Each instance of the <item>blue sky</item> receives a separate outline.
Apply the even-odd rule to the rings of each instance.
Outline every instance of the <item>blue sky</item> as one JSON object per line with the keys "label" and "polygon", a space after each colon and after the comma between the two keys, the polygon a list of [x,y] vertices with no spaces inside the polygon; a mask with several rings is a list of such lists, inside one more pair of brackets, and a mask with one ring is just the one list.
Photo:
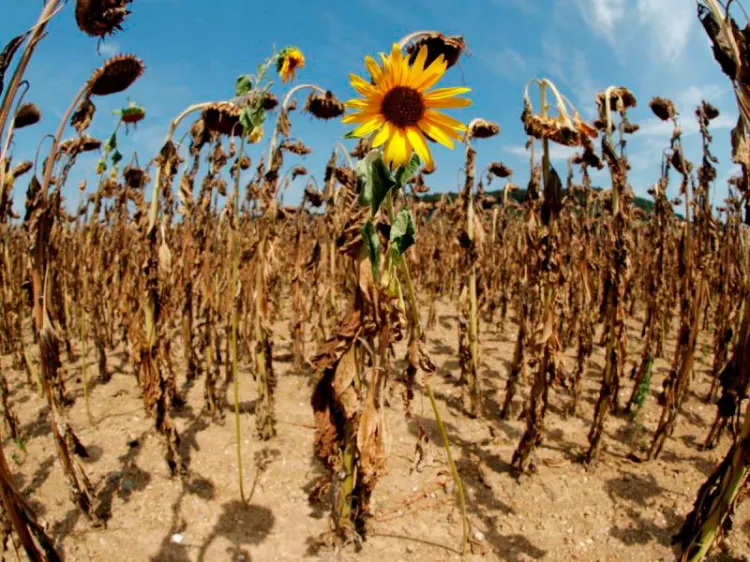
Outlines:
{"label": "blue sky", "polygon": [[[333,91],[341,100],[355,97],[346,77],[351,72],[364,74],[363,57],[382,51],[411,31],[432,29],[464,36],[470,53],[448,73],[441,84],[470,86],[473,106],[450,113],[466,122],[479,116],[499,123],[501,135],[477,145],[479,169],[493,160],[501,160],[516,170],[515,182],[525,186],[528,176],[528,159],[523,148],[526,139],[519,119],[524,86],[531,77],[549,77],[586,117],[593,117],[595,93],[611,85],[627,85],[640,101],[630,118],[643,127],[628,145],[632,168],[630,182],[641,196],[658,177],[661,152],[669,142],[670,128],[657,121],[648,108],[648,101],[657,94],[673,99],[680,110],[686,153],[694,162],[700,158],[700,142],[693,110],[703,97],[723,112],[714,125],[714,152],[720,161],[714,201],[718,204],[726,194],[726,180],[734,170],[729,161],[729,134],[737,115],[731,86],[714,61],[691,0],[362,0],[258,2],[231,0],[135,0],[123,31],[105,41],[97,54],[97,41],[82,34],[75,25],[73,0],[49,26],[49,35],[39,46],[26,75],[32,86],[27,98],[40,106],[45,117],[40,125],[17,132],[15,159],[31,158],[43,133],[52,133],[77,90],[104,58],[119,52],[135,53],[146,62],[146,74],[126,93],[96,100],[98,111],[90,133],[104,139],[116,123],[111,111],[126,104],[128,97],[147,107],[148,117],[130,136],[118,136],[126,162],[135,149],[141,163],[147,162],[161,146],[169,121],[190,103],[231,98],[236,75],[249,72],[276,47],[294,43],[306,53],[307,64],[298,74],[298,82],[312,82]],[[333,144],[347,131],[340,122],[322,123],[295,111],[292,135],[304,139],[314,153],[300,160],[319,181]],[[0,38],[3,44],[35,22],[41,2],[11,2],[4,10]],[[433,151],[439,168],[429,183],[434,191],[456,190],[463,153],[436,146]],[[75,207],[77,182],[92,178],[96,157],[82,158],[65,191],[69,207]],[[564,176],[566,150],[554,148],[553,163]],[[303,184],[291,186],[284,201],[298,202]],[[286,88],[277,79],[273,90],[282,98]],[[22,206],[23,194],[18,188],[16,208]],[[607,175],[595,178],[606,186]],[[266,140],[273,125],[267,123]],[[250,155],[257,162],[258,150]]]}

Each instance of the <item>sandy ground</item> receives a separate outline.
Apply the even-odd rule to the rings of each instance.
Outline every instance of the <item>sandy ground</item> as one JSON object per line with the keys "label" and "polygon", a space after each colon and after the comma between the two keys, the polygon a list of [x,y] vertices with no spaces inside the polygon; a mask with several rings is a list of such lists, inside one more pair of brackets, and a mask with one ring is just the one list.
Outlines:
{"label": "sandy ground", "polygon": [[[254,439],[254,384],[247,370],[241,375],[243,458],[249,503],[239,501],[232,417],[221,426],[196,418],[202,404],[202,379],[187,391],[187,406],[174,414],[191,471],[184,479],[170,477],[162,456],[161,442],[144,413],[138,387],[123,349],[109,353],[109,364],[115,375],[106,386],[90,382],[94,425],[86,421],[77,364],[67,364],[69,390],[79,397],[69,414],[73,426],[91,454],[84,468],[113,513],[105,528],[93,528],[70,501],[50,434],[43,400],[30,392],[21,374],[9,370],[9,357],[1,358],[11,380],[12,399],[27,437],[26,454],[7,442],[4,447],[19,488],[27,497],[67,560],[194,561],[339,560],[343,561],[460,560],[461,525],[450,484],[448,468],[427,398],[416,399],[413,418],[405,418],[398,388],[393,389],[390,420],[394,431],[389,474],[379,483],[374,496],[375,528],[360,552],[315,552],[316,539],[329,528],[327,507],[308,502],[308,493],[323,470],[312,454],[312,423],[310,375],[291,372],[290,339],[285,309],[274,328],[275,366],[280,379],[277,392],[278,436],[265,444]],[[587,435],[602,369],[601,349],[590,361],[580,413],[565,420],[560,410],[569,398],[563,390],[552,392],[545,441],[537,453],[538,474],[517,481],[508,466],[525,425],[523,421],[500,422],[498,416],[517,327],[510,322],[502,335],[492,326],[481,324],[481,370],[487,414],[485,419],[469,420],[458,409],[457,317],[452,302],[440,302],[438,325],[428,333],[428,350],[440,370],[433,383],[467,492],[472,526],[484,553],[467,556],[468,560],[549,561],[642,561],[675,560],[670,540],[691,508],[696,492],[728,447],[727,437],[715,451],[700,452],[696,445],[704,440],[716,408],[698,399],[707,392],[711,355],[697,354],[696,377],[673,436],[659,460],[639,464],[627,459],[627,454],[654,430],[660,412],[653,390],[641,415],[646,437],[634,437],[628,416],[611,417],[606,428],[602,461],[589,471],[576,461],[587,445]],[[733,531],[712,557],[713,561],[750,561],[750,502],[745,502],[737,512]],[[432,460],[419,472],[411,470],[420,423],[432,442]],[[629,360],[638,360],[640,344],[635,321],[631,331]],[[659,389],[668,364],[658,360],[652,388]],[[630,380],[624,382],[623,396],[629,396]],[[572,367],[574,350],[569,350],[568,365]],[[97,371],[91,356],[91,377]],[[518,399],[519,410],[527,389]]]}

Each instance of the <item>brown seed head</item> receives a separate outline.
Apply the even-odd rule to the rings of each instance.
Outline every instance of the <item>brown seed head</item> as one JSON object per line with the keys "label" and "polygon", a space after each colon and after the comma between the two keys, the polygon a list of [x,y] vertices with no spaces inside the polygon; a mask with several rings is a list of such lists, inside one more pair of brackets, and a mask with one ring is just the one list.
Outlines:
{"label": "brown seed head", "polygon": [[489,167],[489,172],[496,177],[501,178],[505,178],[509,177],[513,175],[513,171],[509,167],[504,164],[500,162],[492,162]]}
{"label": "brown seed head", "polygon": [[406,51],[409,56],[409,62],[413,63],[422,46],[427,46],[428,54],[425,64],[426,67],[442,54],[447,64],[448,68],[454,66],[458,61],[461,55],[466,49],[466,44],[462,36],[458,35],[454,36],[446,36],[441,33],[433,33],[421,37],[415,42],[407,46]]}
{"label": "brown seed head", "polygon": [[122,29],[121,25],[126,17],[131,13],[125,7],[133,0],[77,0],[75,12],[76,21],[79,28],[88,35],[94,37],[104,37],[109,34]]}
{"label": "brown seed head", "polygon": [[364,138],[360,138],[358,142],[354,149],[350,153],[350,155],[358,159],[363,159],[367,155],[371,148],[371,144],[369,139]]}
{"label": "brown seed head", "polygon": [[123,176],[128,187],[139,190],[143,188],[149,180],[148,176],[142,168],[135,166],[129,166],[123,171]]}
{"label": "brown seed head", "polygon": [[675,106],[671,100],[661,97],[655,97],[650,101],[649,106],[654,114],[663,121],[668,121],[674,119],[676,112]]}
{"label": "brown seed head", "polygon": [[720,114],[719,110],[714,106],[706,101],[702,101],[701,107],[705,116],[708,120],[712,120],[717,118]]}
{"label": "brown seed head", "polygon": [[12,172],[13,178],[18,178],[28,172],[33,167],[33,163],[27,160],[20,163],[13,168]]}
{"label": "brown seed head", "polygon": [[25,103],[17,109],[14,119],[14,128],[19,129],[36,124],[41,120],[41,113],[38,107],[32,103]]}
{"label": "brown seed head", "polygon": [[325,120],[336,118],[342,115],[345,110],[344,104],[333,96],[332,92],[328,91],[322,96],[316,92],[311,93],[305,104],[304,111],[309,112],[317,118]]}
{"label": "brown seed head", "polygon": [[87,135],[84,135],[79,137],[68,139],[60,143],[59,147],[59,151],[68,155],[75,155],[80,153],[93,151],[101,148],[101,141]]}
{"label": "brown seed head", "polygon": [[71,117],[71,125],[75,127],[79,134],[83,133],[89,127],[95,113],[96,109],[95,105],[91,102],[90,98],[86,97],[80,103],[74,112]]}
{"label": "brown seed head", "polygon": [[239,106],[228,102],[219,102],[211,105],[202,111],[202,116],[203,122],[206,130],[212,133],[229,136],[242,136],[243,129],[240,123],[241,110]]}
{"label": "brown seed head", "polygon": [[482,139],[490,138],[496,136],[499,132],[500,128],[496,123],[478,118],[473,120],[470,124],[468,134],[469,132],[469,138]]}
{"label": "brown seed head", "polygon": [[89,80],[89,93],[95,95],[104,96],[121,92],[130,87],[142,74],[144,70],[144,66],[142,61],[133,55],[128,54],[124,55],[118,55],[106,61],[104,65],[95,71]]}

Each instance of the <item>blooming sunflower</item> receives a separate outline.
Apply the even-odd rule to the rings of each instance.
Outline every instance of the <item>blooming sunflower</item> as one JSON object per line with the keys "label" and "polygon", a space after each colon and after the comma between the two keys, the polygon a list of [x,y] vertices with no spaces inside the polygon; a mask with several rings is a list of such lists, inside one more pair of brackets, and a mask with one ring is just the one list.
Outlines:
{"label": "blooming sunflower", "polygon": [[371,83],[354,74],[350,75],[351,86],[365,98],[346,101],[346,107],[358,110],[342,118],[344,123],[355,123],[360,125],[350,134],[356,137],[366,137],[374,133],[371,144],[374,148],[384,145],[383,157],[386,163],[394,167],[402,166],[410,160],[414,151],[428,167],[433,164],[430,150],[424,137],[449,147],[454,148],[452,139],[461,141],[467,128],[464,124],[435,110],[440,109],[463,107],[470,105],[470,100],[455,96],[468,92],[471,88],[461,87],[440,88],[429,91],[441,78],[448,66],[443,56],[438,56],[427,68],[428,48],[423,46],[410,66],[408,59],[403,57],[400,47],[394,43],[390,57],[381,54],[382,66],[377,64],[372,57],[366,57],[365,62],[371,78]]}
{"label": "blooming sunflower", "polygon": [[295,78],[296,69],[305,67],[305,58],[303,53],[298,48],[289,46],[281,50],[278,56],[276,65],[277,71],[284,84]]}

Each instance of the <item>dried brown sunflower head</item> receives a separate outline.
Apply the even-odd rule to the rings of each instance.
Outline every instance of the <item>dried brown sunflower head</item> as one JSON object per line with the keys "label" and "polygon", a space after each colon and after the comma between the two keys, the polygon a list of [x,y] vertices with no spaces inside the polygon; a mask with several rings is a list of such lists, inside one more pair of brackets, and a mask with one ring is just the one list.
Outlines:
{"label": "dried brown sunflower head", "polygon": [[302,141],[298,140],[292,140],[288,139],[283,141],[280,145],[279,149],[288,151],[298,155],[306,155],[312,152],[310,148],[305,145]]}
{"label": "dried brown sunflower head", "polygon": [[358,159],[362,159],[368,154],[371,149],[371,144],[369,138],[360,138],[355,147],[350,153],[351,156]]}
{"label": "dried brown sunflower head", "polygon": [[104,37],[117,31],[122,29],[121,25],[130,12],[126,7],[133,0],[76,0],[75,16],[78,27],[84,32],[90,36],[95,37]]}
{"label": "dried brown sunflower head", "polygon": [[324,202],[324,197],[322,193],[318,190],[311,184],[308,184],[305,189],[304,193],[304,197],[308,200],[313,207],[320,207]]}
{"label": "dried brown sunflower head", "polygon": [[145,170],[137,166],[128,165],[123,172],[123,177],[127,186],[132,189],[140,190],[149,182],[149,178]]}
{"label": "dried brown sunflower head", "polygon": [[220,102],[209,105],[202,113],[202,118],[205,129],[210,132],[228,136],[242,136],[243,129],[240,123],[241,108],[235,104],[227,102]]}
{"label": "dried brown sunflower head", "polygon": [[59,147],[59,151],[65,154],[72,155],[97,150],[101,148],[101,141],[87,135],[84,135],[79,137],[68,139],[60,143]]}
{"label": "dried brown sunflower head", "polygon": [[38,107],[32,103],[25,103],[17,109],[14,119],[14,128],[19,129],[36,124],[41,120],[41,113]]}
{"label": "dried brown sunflower head", "polygon": [[458,35],[452,36],[446,36],[441,33],[430,33],[422,36],[416,41],[407,46],[406,51],[409,57],[410,64],[414,62],[422,46],[427,46],[428,51],[425,67],[429,66],[431,63],[441,55],[447,63],[448,68],[454,66],[458,61],[461,55],[466,49],[466,44],[462,36]]}
{"label": "dried brown sunflower head", "polygon": [[345,110],[344,104],[340,101],[328,90],[323,96],[315,92],[311,93],[305,104],[304,111],[309,112],[317,118],[325,120],[336,118],[342,115]]}
{"label": "dried brown sunflower head", "polygon": [[89,90],[90,94],[101,96],[109,95],[121,92],[130,87],[142,74],[144,70],[144,66],[142,61],[133,55],[127,54],[125,55],[118,55],[107,60],[104,65],[95,71],[89,80]]}
{"label": "dried brown sunflower head", "polygon": [[603,92],[599,92],[596,97],[596,102],[599,109],[599,116],[601,120],[606,122],[606,102],[607,94],[609,91],[609,107],[611,111],[623,112],[629,109],[637,106],[637,101],[633,93],[625,87],[612,87]]}
{"label": "dried brown sunflower head", "polygon": [[676,115],[676,110],[672,101],[666,98],[660,97],[655,97],[650,101],[649,106],[654,114],[663,121],[673,120]]}
{"label": "dried brown sunflower head", "polygon": [[279,104],[278,100],[274,94],[270,92],[265,92],[263,100],[263,109],[266,111],[271,111],[275,109]]}
{"label": "dried brown sunflower head", "polygon": [[12,169],[12,174],[14,178],[18,178],[28,172],[33,166],[33,162],[26,160],[28,161],[23,161],[17,165]]}
{"label": "dried brown sunflower head", "polygon": [[89,127],[95,113],[96,109],[95,105],[91,101],[89,97],[85,97],[78,105],[71,117],[71,125],[77,130],[79,134],[83,133]]}
{"label": "dried brown sunflower head", "polygon": [[719,110],[714,106],[706,101],[702,101],[701,106],[706,119],[711,120],[718,118],[720,114]]}
{"label": "dried brown sunflower head", "polygon": [[489,172],[496,177],[501,178],[505,178],[509,177],[513,175],[513,170],[504,164],[500,162],[492,162],[489,167]]}
{"label": "dried brown sunflower head", "polygon": [[487,120],[476,118],[469,125],[469,130],[468,132],[469,138],[476,139],[483,139],[490,138],[497,135],[500,129],[497,124]]}

